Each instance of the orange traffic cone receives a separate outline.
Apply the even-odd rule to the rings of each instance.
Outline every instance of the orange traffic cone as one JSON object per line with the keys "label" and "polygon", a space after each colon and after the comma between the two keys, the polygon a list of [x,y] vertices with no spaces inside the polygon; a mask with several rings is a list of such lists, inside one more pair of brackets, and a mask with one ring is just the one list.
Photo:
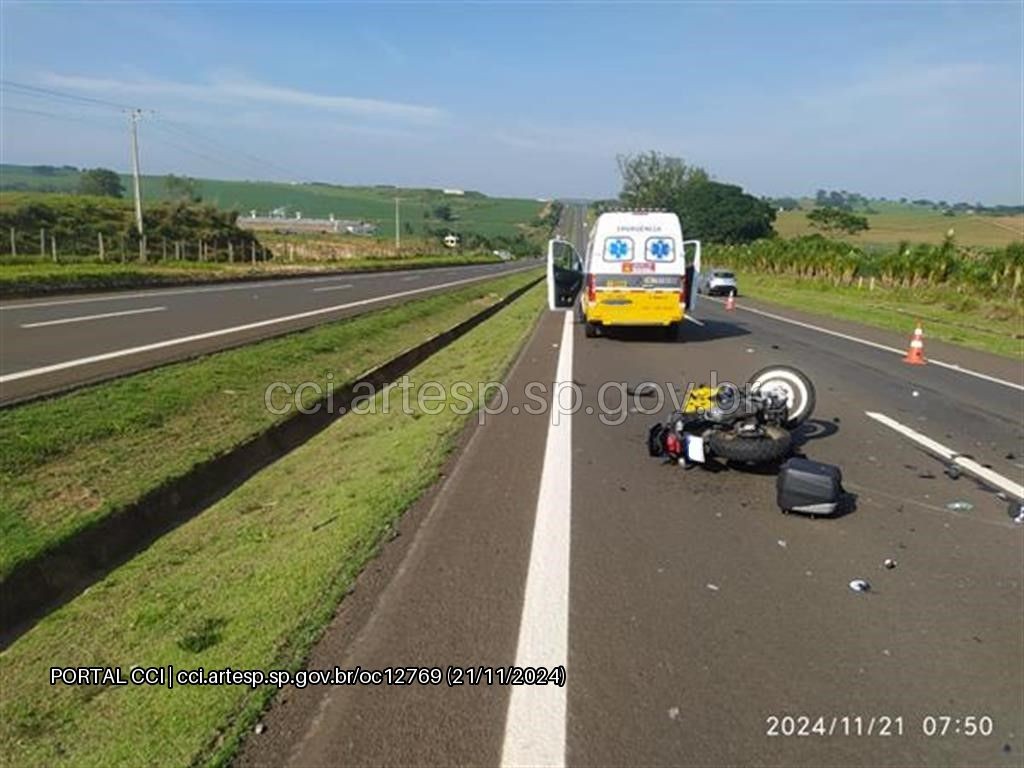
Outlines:
{"label": "orange traffic cone", "polygon": [[731,291],[728,295],[725,304],[725,311],[735,311],[735,292]]}
{"label": "orange traffic cone", "polygon": [[906,364],[921,365],[927,364],[923,354],[923,331],[919,320],[916,326],[906,355],[903,360]]}

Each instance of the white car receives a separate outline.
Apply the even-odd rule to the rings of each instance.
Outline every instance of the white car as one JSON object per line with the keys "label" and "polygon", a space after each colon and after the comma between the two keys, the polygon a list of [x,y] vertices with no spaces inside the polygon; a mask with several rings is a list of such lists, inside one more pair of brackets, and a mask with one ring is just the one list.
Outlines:
{"label": "white car", "polygon": [[701,292],[710,295],[738,295],[738,287],[735,275],[730,271],[714,269],[708,272],[701,282]]}

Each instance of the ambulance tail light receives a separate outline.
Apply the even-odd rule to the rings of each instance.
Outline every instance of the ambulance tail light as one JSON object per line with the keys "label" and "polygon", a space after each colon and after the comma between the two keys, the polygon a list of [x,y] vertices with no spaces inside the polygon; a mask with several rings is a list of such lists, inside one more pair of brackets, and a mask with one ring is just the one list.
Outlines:
{"label": "ambulance tail light", "polygon": [[586,279],[587,287],[587,298],[590,303],[596,301],[596,280],[594,274],[588,274]]}

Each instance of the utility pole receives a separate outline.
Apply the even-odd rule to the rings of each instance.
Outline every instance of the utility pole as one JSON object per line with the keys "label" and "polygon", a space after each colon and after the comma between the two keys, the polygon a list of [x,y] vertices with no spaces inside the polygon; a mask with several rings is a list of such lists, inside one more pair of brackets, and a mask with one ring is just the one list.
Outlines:
{"label": "utility pole", "polygon": [[397,197],[395,199],[395,244],[396,252],[400,251],[400,202],[401,198]]}
{"label": "utility pole", "polygon": [[[142,113],[138,108],[130,112],[131,142],[133,177],[134,200],[135,204],[136,227],[141,241],[144,237],[141,198],[137,125]],[[144,246],[140,251],[140,256],[144,261],[145,255]]]}

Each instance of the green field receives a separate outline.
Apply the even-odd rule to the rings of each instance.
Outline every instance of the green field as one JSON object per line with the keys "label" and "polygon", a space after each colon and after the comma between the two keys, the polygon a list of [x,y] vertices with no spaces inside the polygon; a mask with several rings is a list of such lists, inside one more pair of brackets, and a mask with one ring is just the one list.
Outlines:
{"label": "green field", "polygon": [[1020,301],[964,295],[949,288],[884,288],[879,285],[871,291],[867,280],[861,287],[837,285],[828,280],[736,270],[742,295],[815,314],[849,320],[909,335],[918,320],[924,324],[927,337],[1020,360],[1024,359],[1024,310]]}
{"label": "green field", "polygon": [[416,406],[415,389],[432,380],[450,394],[454,383],[500,381],[544,305],[544,288],[540,284],[498,314],[410,372],[412,412],[403,412],[399,390],[390,389],[391,407],[366,414],[349,415],[153,545],[45,619],[0,655],[3,695],[0,702],[0,765],[72,766],[225,764],[273,691],[268,685],[254,690],[243,685],[151,687],[143,686],[50,686],[49,666],[116,666],[127,677],[130,668],[173,665],[175,669],[296,669],[366,562],[393,531],[396,519],[434,482],[466,419],[457,398],[435,416]]}
{"label": "green field", "polygon": [[[368,221],[377,225],[380,237],[394,238],[395,197],[401,198],[400,209],[403,234],[422,235],[428,229],[448,228],[459,234],[475,233],[485,237],[512,237],[520,233],[529,234],[528,230],[545,208],[545,203],[528,199],[489,197],[476,192],[467,192],[464,196],[448,195],[437,189],[410,189],[387,186],[353,187],[314,183],[287,183],[263,181],[235,181],[200,179],[198,183],[203,200],[222,209],[235,210],[246,216],[251,209],[265,216],[273,209],[283,209],[289,217],[300,211],[304,218],[326,218],[332,214],[337,218]],[[62,169],[42,173],[30,166],[0,165],[0,190],[39,191],[72,193],[77,190],[79,173],[76,169]],[[164,176],[142,176],[143,201],[168,200]],[[425,216],[441,205],[450,205],[453,217],[451,222]],[[131,189],[129,176],[122,176],[125,190]]]}
{"label": "green field", "polygon": [[[864,246],[894,246],[901,242],[940,244],[951,229],[957,242],[963,245],[981,247],[1001,247],[1024,238],[1024,215],[1000,216],[959,213],[950,217],[930,209],[892,204],[878,207],[879,214],[857,214],[866,216],[871,229],[857,235],[841,235],[841,239]],[[776,216],[775,229],[781,236],[789,238],[818,232],[806,220],[806,210],[781,212]]]}

